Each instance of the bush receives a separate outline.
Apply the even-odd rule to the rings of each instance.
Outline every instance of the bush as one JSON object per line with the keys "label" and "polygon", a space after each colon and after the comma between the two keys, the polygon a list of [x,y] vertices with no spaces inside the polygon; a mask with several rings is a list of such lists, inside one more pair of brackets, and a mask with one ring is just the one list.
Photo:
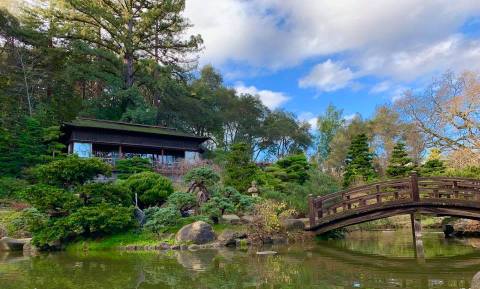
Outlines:
{"label": "bush", "polygon": [[255,241],[261,241],[266,239],[276,234],[282,233],[281,221],[285,219],[289,218],[296,214],[295,210],[288,208],[287,204],[271,200],[267,200],[259,203],[255,206],[254,213],[254,222],[250,224],[250,230],[251,232],[250,237]]}
{"label": "bush", "polygon": [[129,206],[133,204],[133,199],[129,190],[127,187],[118,184],[110,183],[91,183],[78,187],[76,191],[83,200],[84,205],[89,205],[93,204],[106,203],[117,205]]}
{"label": "bush", "polygon": [[25,200],[41,212],[52,215],[62,215],[66,214],[72,210],[80,205],[80,200],[71,193],[63,189],[48,185],[43,184],[39,184],[30,186],[23,190],[21,194],[24,200]]}
{"label": "bush", "polygon": [[46,223],[48,216],[40,212],[34,208],[27,208],[22,211],[18,212],[13,212],[4,216],[0,217],[0,222],[6,230],[7,236],[16,238],[20,238],[31,237],[31,232]]}
{"label": "bush", "polygon": [[175,208],[181,212],[183,212],[192,208],[196,205],[196,198],[193,194],[189,193],[181,192],[175,192],[169,196],[167,200],[167,204]]}
{"label": "bush", "polygon": [[475,167],[471,166],[473,167],[467,167],[460,169],[458,169],[448,168],[443,175],[450,177],[454,177],[471,178],[480,179],[480,167]]}
{"label": "bush", "polygon": [[159,206],[173,193],[174,189],[172,183],[168,178],[164,177],[159,174],[152,172],[144,172],[132,175],[126,180],[125,185],[130,189],[133,194],[137,194],[141,207],[145,208],[152,206]]}
{"label": "bush", "polygon": [[19,196],[20,191],[24,189],[28,184],[28,182],[24,180],[11,177],[3,177],[1,178],[0,179],[0,199],[16,199],[20,198],[20,194]]}
{"label": "bush", "polygon": [[116,164],[116,169],[118,172],[118,178],[121,179],[125,179],[129,177],[130,175],[143,172],[149,171],[153,171],[152,165],[149,159],[138,157],[136,156],[131,158],[118,160]]}
{"label": "bush", "polygon": [[111,166],[96,158],[80,158],[74,154],[64,159],[53,161],[47,164],[40,165],[32,169],[31,173],[36,180],[41,183],[68,188],[83,184],[87,181],[93,179],[99,175],[111,175]]}
{"label": "bush", "polygon": [[220,181],[220,177],[215,170],[214,170],[210,167],[200,167],[190,170],[184,177],[184,181],[187,183],[191,183],[193,182],[197,184],[202,184],[207,187],[213,186],[214,185]]}
{"label": "bush", "polygon": [[103,203],[98,205],[80,208],[68,216],[61,218],[49,218],[48,221],[37,227],[33,231],[33,237],[32,242],[41,248],[47,248],[57,241],[66,242],[81,236],[84,237],[95,237],[113,234],[132,228],[135,224],[133,217],[133,207],[128,207],[114,206]]}
{"label": "bush", "polygon": [[240,194],[235,188],[229,187],[217,187],[214,191],[211,198],[205,203],[204,203],[200,209],[200,212],[205,215],[212,219],[216,224],[219,217],[226,213],[232,213],[243,212],[251,210],[255,204],[256,198]]}
{"label": "bush", "polygon": [[171,206],[161,208],[155,207],[148,208],[145,212],[147,220],[144,227],[147,230],[149,230],[155,233],[161,233],[167,231],[171,227],[178,225],[182,216],[181,215],[179,210],[175,207]]}

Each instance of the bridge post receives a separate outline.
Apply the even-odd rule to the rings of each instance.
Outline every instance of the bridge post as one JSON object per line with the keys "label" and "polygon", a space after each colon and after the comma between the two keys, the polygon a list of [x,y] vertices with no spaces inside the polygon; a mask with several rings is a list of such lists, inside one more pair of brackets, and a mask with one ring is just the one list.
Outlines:
{"label": "bridge post", "polygon": [[309,218],[310,227],[313,227],[315,224],[315,213],[314,198],[312,194],[309,194],[308,197],[309,216]]}
{"label": "bridge post", "polygon": [[411,187],[412,199],[414,201],[420,201],[419,189],[418,184],[418,176],[417,172],[413,172],[410,176]]}
{"label": "bridge post", "polygon": [[425,258],[423,242],[422,237],[422,229],[420,215],[416,213],[412,213],[411,215],[410,213],[413,239],[413,243],[415,256],[418,260],[423,261]]}

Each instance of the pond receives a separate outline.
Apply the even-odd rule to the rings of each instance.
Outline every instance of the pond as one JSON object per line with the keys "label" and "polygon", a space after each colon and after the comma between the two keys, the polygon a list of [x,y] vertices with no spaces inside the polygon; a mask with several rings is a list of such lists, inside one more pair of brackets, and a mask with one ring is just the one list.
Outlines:
{"label": "pond", "polygon": [[226,249],[189,252],[172,251],[168,252],[121,252],[59,253],[47,254],[35,257],[24,257],[20,254],[0,254],[0,289],[63,289],[72,288],[95,289],[139,288],[342,288],[470,288],[473,276],[480,270],[480,251],[474,248],[480,244],[479,239],[457,240],[445,240],[440,233],[424,233],[426,260],[422,262],[414,259],[411,244],[411,236],[409,230],[395,232],[357,232],[349,234],[346,239],[314,242],[269,248],[277,251],[278,255],[257,255],[255,250],[232,250]]}

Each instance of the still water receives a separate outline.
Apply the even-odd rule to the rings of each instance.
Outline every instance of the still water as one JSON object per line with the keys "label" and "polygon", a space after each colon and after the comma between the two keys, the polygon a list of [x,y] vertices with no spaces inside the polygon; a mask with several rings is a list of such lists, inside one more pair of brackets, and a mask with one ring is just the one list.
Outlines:
{"label": "still water", "polygon": [[445,240],[442,233],[424,233],[426,257],[425,263],[414,260],[411,245],[411,237],[408,231],[398,232],[357,232],[350,234],[345,240],[323,241],[270,248],[279,252],[274,256],[255,255],[256,251],[229,250],[225,249],[191,252],[158,252],[152,253],[102,252],[74,254],[65,252],[26,258],[21,255],[0,255],[0,289],[66,289],[72,288],[95,289],[138,288],[337,288],[472,288],[472,278],[480,269],[480,250],[474,248],[480,244],[480,240]]}

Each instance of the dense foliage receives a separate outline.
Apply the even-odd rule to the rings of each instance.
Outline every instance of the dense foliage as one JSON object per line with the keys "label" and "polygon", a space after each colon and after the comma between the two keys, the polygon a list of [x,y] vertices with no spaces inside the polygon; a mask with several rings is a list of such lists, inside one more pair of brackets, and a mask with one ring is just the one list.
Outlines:
{"label": "dense foliage", "polygon": [[115,168],[119,179],[127,179],[130,175],[143,172],[149,171],[153,171],[152,165],[149,159],[143,158],[137,156],[133,156],[135,157],[121,159],[116,161]]}
{"label": "dense foliage", "polygon": [[398,177],[405,176],[412,171],[413,166],[411,158],[410,159],[406,150],[404,142],[398,142],[393,149],[392,155],[389,161],[386,171],[387,176],[392,177]]}
{"label": "dense foliage", "polygon": [[345,162],[345,169],[343,185],[347,187],[353,183],[355,183],[359,178],[363,181],[367,182],[373,180],[377,175],[373,165],[373,155],[370,151],[368,143],[368,137],[364,134],[360,134],[354,137],[348,150]]}
{"label": "dense foliage", "polygon": [[242,192],[246,192],[250,186],[252,182],[258,178],[258,168],[255,163],[252,162],[251,157],[251,151],[246,143],[238,143],[233,145],[230,152],[227,156],[224,172],[224,181],[225,185],[233,187]]}
{"label": "dense foliage", "polygon": [[152,206],[158,206],[165,202],[169,195],[171,195],[174,191],[174,189],[171,180],[161,175],[154,172],[143,172],[132,175],[125,181],[125,185],[129,188],[132,193],[137,195],[140,207],[145,208]]}

